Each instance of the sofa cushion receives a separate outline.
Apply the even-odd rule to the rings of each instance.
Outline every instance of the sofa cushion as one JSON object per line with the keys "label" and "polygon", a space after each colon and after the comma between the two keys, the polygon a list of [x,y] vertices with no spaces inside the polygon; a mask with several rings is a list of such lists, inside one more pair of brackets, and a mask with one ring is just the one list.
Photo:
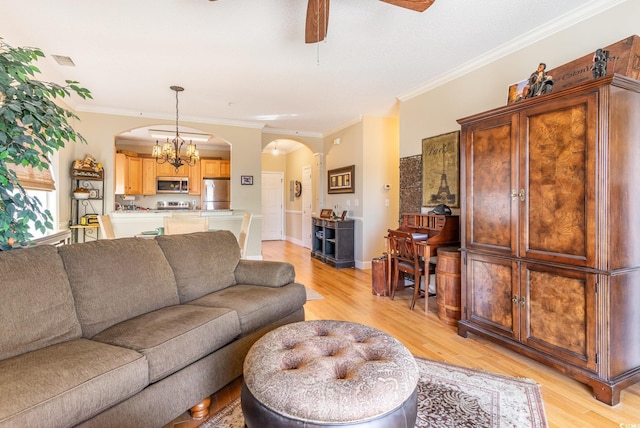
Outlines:
{"label": "sofa cushion", "polygon": [[62,246],[58,249],[65,266],[75,301],[78,316],[84,336],[90,338],[101,331],[120,322],[157,309],[179,303],[176,285],[172,270],[157,243],[153,240],[134,238],[112,239]]}
{"label": "sofa cushion", "polygon": [[153,383],[171,374],[227,344],[240,334],[240,324],[236,312],[226,308],[213,308],[188,305],[177,305],[160,309],[120,323],[94,336],[93,340],[133,349],[145,355],[149,364],[149,380]]}
{"label": "sofa cushion", "polygon": [[87,419],[142,390],[148,383],[147,363],[143,355],[132,350],[113,346],[80,338],[40,349],[5,360],[0,360],[0,426],[30,427],[43,426],[70,426]]}
{"label": "sofa cushion", "polygon": [[306,301],[306,291],[304,285],[297,283],[292,283],[285,286],[276,288],[252,285],[245,285],[241,284],[226,288],[190,302],[190,304],[211,307],[221,307],[230,308],[236,311],[239,317],[242,334],[244,336],[264,326],[288,315],[302,307]]}
{"label": "sofa cushion", "polygon": [[235,271],[235,276],[237,284],[245,284],[260,285],[270,287],[279,287],[291,283],[295,281],[295,269],[293,265],[289,263],[273,261],[251,260],[241,259]]}
{"label": "sofa cushion", "polygon": [[178,235],[160,235],[155,238],[173,269],[181,302],[184,303],[229,286],[235,284],[235,277],[234,272],[240,259],[240,250],[236,238],[230,231],[224,230]]}
{"label": "sofa cushion", "polygon": [[73,298],[64,267],[55,247],[46,245],[0,252],[0,270],[2,277],[0,284],[0,360],[81,336],[81,330],[75,311]]}

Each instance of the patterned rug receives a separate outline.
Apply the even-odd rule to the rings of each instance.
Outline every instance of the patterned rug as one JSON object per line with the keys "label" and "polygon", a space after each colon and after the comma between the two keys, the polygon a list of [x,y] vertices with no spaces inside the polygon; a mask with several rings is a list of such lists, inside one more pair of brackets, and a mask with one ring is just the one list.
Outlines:
{"label": "patterned rug", "polygon": [[[458,428],[498,427],[539,428],[547,427],[546,417],[539,387],[532,379],[516,378],[424,359],[416,358],[420,371],[417,427]],[[242,428],[244,424],[239,397],[203,423],[199,428]]]}

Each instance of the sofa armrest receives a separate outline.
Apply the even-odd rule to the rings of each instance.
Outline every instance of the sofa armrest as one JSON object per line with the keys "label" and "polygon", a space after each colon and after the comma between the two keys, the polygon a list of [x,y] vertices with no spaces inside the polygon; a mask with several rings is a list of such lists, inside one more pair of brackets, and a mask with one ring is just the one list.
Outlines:
{"label": "sofa armrest", "polygon": [[235,278],[237,284],[257,285],[271,287],[281,287],[295,281],[295,269],[292,264],[284,262],[253,260],[240,259],[235,271]]}

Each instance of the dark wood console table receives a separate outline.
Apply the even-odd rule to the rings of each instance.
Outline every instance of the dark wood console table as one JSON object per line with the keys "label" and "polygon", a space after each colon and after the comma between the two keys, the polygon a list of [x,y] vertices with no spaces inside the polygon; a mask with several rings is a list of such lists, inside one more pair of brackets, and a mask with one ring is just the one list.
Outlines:
{"label": "dark wood console table", "polygon": [[337,268],[355,267],[354,254],[354,220],[343,220],[325,219],[314,217],[312,220],[313,228],[312,247],[311,256],[321,261]]}

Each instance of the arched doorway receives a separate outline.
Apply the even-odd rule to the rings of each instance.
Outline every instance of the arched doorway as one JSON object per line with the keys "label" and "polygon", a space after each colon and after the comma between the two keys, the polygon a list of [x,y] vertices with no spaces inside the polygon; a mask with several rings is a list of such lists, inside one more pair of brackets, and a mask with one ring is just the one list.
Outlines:
{"label": "arched doorway", "polygon": [[[175,126],[166,125],[154,125],[137,128],[121,133],[114,138],[114,142],[116,162],[116,176],[123,176],[122,172],[118,173],[118,160],[125,156],[140,161],[140,166],[142,173],[143,186],[133,192],[123,188],[121,183],[116,180],[114,184],[114,200],[116,207],[134,205],[140,208],[153,209],[166,202],[178,202],[187,204],[191,208],[202,208],[202,199],[203,175],[200,167],[204,161],[220,160],[230,166],[231,158],[231,144],[225,140],[197,129],[180,126],[180,136],[187,142],[193,142],[199,151],[200,159],[197,165],[188,169],[184,174],[189,179],[189,192],[184,194],[159,193],[155,185],[158,176],[174,175],[170,164],[158,164],[152,157],[153,148],[157,143],[161,146],[166,141],[175,137]],[[183,155],[185,147],[181,147]]]}

